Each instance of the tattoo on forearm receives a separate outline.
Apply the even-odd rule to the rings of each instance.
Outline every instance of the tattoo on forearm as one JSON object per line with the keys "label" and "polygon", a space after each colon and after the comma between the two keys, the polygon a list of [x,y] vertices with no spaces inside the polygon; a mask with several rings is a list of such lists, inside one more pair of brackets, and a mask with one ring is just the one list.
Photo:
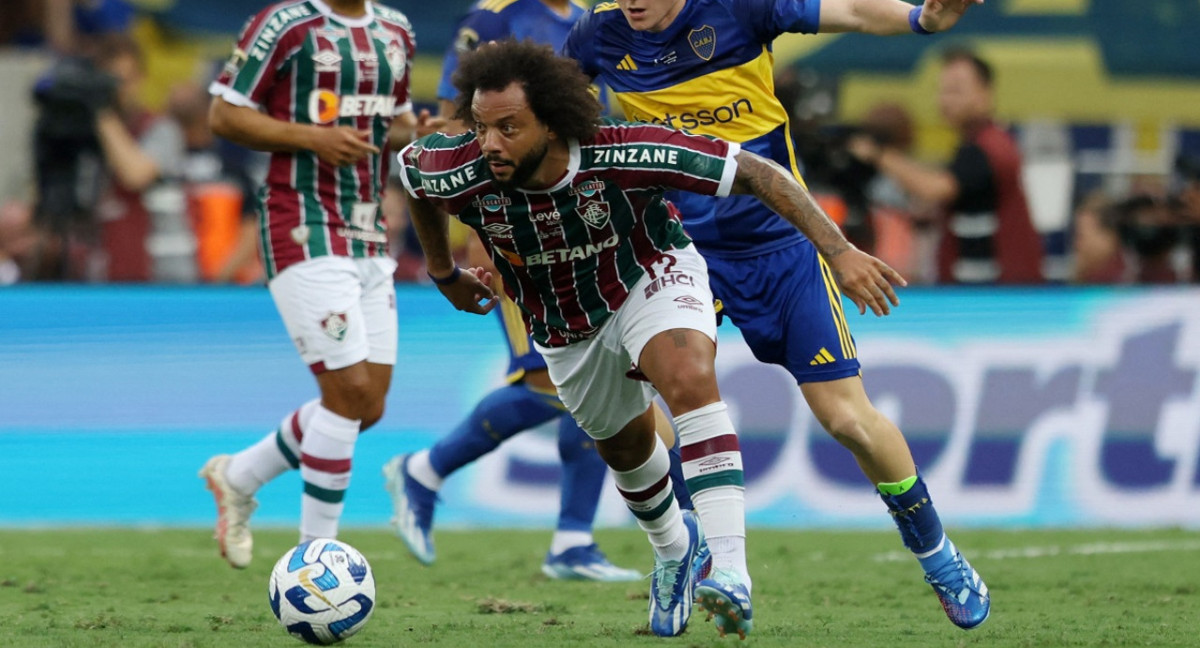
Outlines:
{"label": "tattoo on forearm", "polygon": [[789,173],[776,163],[760,156],[743,152],[738,155],[738,168],[735,180],[735,188],[756,196],[768,207],[794,225],[809,238],[826,259],[830,259],[850,248],[849,244],[838,228],[817,204],[810,193]]}

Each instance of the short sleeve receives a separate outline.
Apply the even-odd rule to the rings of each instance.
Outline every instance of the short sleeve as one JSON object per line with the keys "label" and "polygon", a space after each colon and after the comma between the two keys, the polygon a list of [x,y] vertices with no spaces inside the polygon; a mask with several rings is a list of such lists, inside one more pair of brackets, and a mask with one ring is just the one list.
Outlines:
{"label": "short sleeve", "polygon": [[428,197],[423,188],[423,184],[421,180],[420,159],[423,149],[420,139],[404,147],[397,155],[398,165],[398,175],[404,186],[406,192],[411,196],[417,199],[427,199]]}
{"label": "short sleeve", "polygon": [[628,188],[658,188],[679,190],[720,197],[729,196],[737,170],[736,156],[742,150],[739,144],[705,136],[692,134],[663,126],[637,123],[614,130],[619,135],[605,146],[596,147],[595,166],[613,168],[617,170],[622,186]]}
{"label": "short sleeve", "polygon": [[592,36],[596,22],[593,12],[589,11],[582,16],[572,27],[561,48],[560,55],[576,60],[582,70],[590,77],[594,79],[599,76],[594,55],[593,47],[594,40]]}
{"label": "short sleeve", "polygon": [[287,48],[284,43],[291,31],[286,29],[267,29],[274,12],[271,8],[251,18],[242,29],[233,52],[217,79],[210,85],[209,92],[233,104],[258,109],[264,101],[279,72],[289,63]]}
{"label": "short sleeve", "polygon": [[820,19],[820,0],[731,0],[735,16],[739,16],[763,44],[769,43],[783,33],[800,33],[813,34],[818,32]]}
{"label": "short sleeve", "polygon": [[500,40],[510,35],[511,30],[505,17],[493,11],[475,8],[460,21],[453,40],[444,55],[442,74],[438,89],[438,99],[454,100],[458,93],[452,82],[452,76],[457,67],[460,55],[475,50],[480,44],[495,40]]}

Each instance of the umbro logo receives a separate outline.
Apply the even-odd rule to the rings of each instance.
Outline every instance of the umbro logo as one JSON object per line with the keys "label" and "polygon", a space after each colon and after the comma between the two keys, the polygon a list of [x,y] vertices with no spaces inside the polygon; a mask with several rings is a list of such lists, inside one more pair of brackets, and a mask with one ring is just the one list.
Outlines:
{"label": "umbro logo", "polygon": [[700,466],[707,466],[718,465],[729,460],[725,455],[715,455],[699,463]]}
{"label": "umbro logo", "polygon": [[686,295],[675,298],[674,301],[693,306],[699,306],[703,304],[701,301],[689,295]]}
{"label": "umbro logo", "polygon": [[512,225],[504,223],[491,223],[480,228],[492,237],[497,238],[511,238]]}

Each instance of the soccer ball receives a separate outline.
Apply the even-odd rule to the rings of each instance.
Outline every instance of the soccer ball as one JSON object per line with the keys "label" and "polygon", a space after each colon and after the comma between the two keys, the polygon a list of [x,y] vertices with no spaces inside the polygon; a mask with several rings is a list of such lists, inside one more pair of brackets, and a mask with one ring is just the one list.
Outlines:
{"label": "soccer ball", "polygon": [[269,599],[272,611],[283,627],[292,635],[311,644],[326,645],[336,643],[355,634],[365,626],[372,613],[375,603],[375,582],[370,566],[362,554],[345,542],[321,538],[302,543],[285,553],[274,566],[269,580]]}

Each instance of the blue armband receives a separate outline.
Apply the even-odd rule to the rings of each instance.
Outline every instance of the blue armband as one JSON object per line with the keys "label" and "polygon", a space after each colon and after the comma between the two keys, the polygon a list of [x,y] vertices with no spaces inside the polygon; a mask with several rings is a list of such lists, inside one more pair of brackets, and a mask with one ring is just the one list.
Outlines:
{"label": "blue armband", "polygon": [[461,274],[461,269],[456,265],[453,271],[450,275],[439,279],[427,272],[427,276],[437,285],[442,286],[446,286],[454,284],[457,281]]}
{"label": "blue armband", "polygon": [[922,14],[923,6],[916,6],[910,11],[908,15],[910,27],[913,32],[920,35],[930,35],[934,33],[922,27],[919,21]]}

